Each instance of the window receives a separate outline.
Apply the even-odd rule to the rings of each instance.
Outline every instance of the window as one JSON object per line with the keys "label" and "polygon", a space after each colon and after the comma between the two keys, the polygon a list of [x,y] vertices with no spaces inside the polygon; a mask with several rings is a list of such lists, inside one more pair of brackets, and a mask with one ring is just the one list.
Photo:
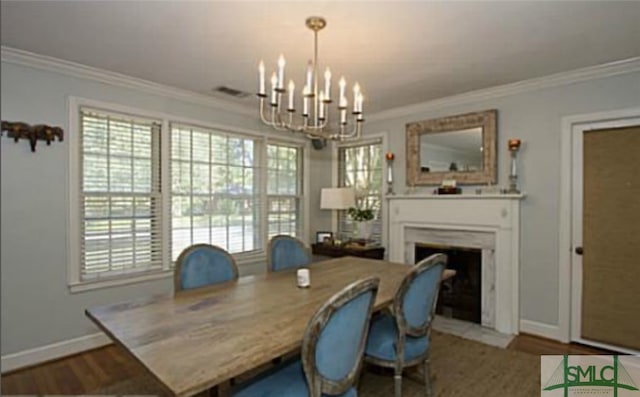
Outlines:
{"label": "window", "polygon": [[304,145],[289,141],[272,141],[262,136],[180,123],[166,116],[97,102],[72,98],[69,105],[78,111],[72,113],[70,125],[79,127],[78,133],[70,133],[70,203],[71,207],[69,281],[72,292],[169,276],[172,265],[184,248],[196,243],[208,243],[222,247],[234,255],[239,264],[264,261],[268,239],[277,234],[287,234],[305,239],[303,219],[304,199],[302,194]]}
{"label": "window", "polygon": [[261,211],[260,198],[259,143],[256,139],[232,135],[219,131],[176,125],[171,126],[171,191],[172,257],[174,261],[185,248],[195,243],[205,243],[217,245],[232,253],[245,253],[261,249],[265,246],[260,235]]}
{"label": "window", "polygon": [[301,217],[302,197],[302,163],[301,148],[289,145],[270,143],[267,147],[267,162],[268,238],[282,233],[296,237],[300,237],[302,233],[302,221]]}
{"label": "window", "polygon": [[[340,187],[354,187],[356,191],[356,205],[360,208],[369,208],[374,210],[375,218],[372,239],[379,242],[382,238],[381,210],[382,190],[382,142],[377,140],[369,143],[347,146],[339,146],[338,151],[338,182]],[[345,211],[338,211],[338,230],[343,238],[351,238],[355,232],[355,227]]]}
{"label": "window", "polygon": [[80,251],[80,280],[89,280],[105,276],[162,269],[162,232],[159,155],[161,126],[157,121],[140,119],[82,108],[80,112],[80,138],[81,156],[80,167],[81,183],[79,203],[81,218],[80,232],[81,236]]}

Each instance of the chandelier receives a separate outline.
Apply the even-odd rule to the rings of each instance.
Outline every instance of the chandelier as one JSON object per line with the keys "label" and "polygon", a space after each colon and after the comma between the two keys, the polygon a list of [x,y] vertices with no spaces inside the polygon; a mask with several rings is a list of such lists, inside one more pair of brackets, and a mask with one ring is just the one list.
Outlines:
{"label": "chandelier", "polygon": [[[269,97],[266,92],[265,71],[264,61],[259,62],[259,89],[257,95],[260,101],[260,115],[262,122],[280,131],[288,131],[306,134],[310,139],[325,139],[342,141],[358,139],[361,135],[364,120],[363,113],[363,96],[360,86],[356,81],[353,87],[352,106],[350,110],[346,92],[347,81],[342,76],[339,82],[339,94],[337,100],[338,115],[335,120],[330,120],[330,105],[334,103],[331,88],[331,70],[327,67],[324,73],[324,84],[321,90],[318,72],[318,32],[326,26],[326,20],[321,17],[308,17],[305,25],[314,32],[314,51],[313,60],[308,61],[305,84],[300,91],[302,103],[302,110],[301,115],[297,117],[295,87],[297,87],[291,79],[285,89],[285,58],[281,54],[278,60],[277,69],[271,76],[271,89]],[[268,99],[270,111],[266,108]],[[287,99],[286,110],[284,103]]]}

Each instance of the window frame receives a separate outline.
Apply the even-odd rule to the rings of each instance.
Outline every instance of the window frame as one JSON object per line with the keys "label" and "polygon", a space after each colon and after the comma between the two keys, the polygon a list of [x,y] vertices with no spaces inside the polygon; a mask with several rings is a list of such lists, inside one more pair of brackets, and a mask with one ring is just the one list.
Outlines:
{"label": "window frame", "polygon": [[[67,228],[68,232],[67,245],[67,283],[71,294],[97,289],[139,283],[154,280],[173,278],[173,266],[170,249],[171,245],[171,146],[171,124],[188,125],[206,129],[223,131],[236,135],[245,136],[260,142],[261,158],[258,168],[263,175],[264,186],[260,186],[260,198],[265,206],[263,221],[267,220],[266,202],[267,196],[266,180],[267,160],[267,144],[272,143],[290,145],[296,145],[302,148],[302,191],[308,192],[308,174],[310,158],[310,142],[304,138],[292,137],[271,137],[253,130],[205,122],[161,112],[153,111],[96,100],[70,96],[68,100],[69,139],[67,191],[69,195],[68,200]],[[110,277],[99,277],[89,280],[81,280],[81,241],[82,237],[81,188],[81,163],[82,159],[80,135],[82,131],[80,111],[82,107],[113,114],[156,120],[161,124],[160,143],[160,176],[162,233],[163,237],[161,245],[162,268],[136,273],[127,273]],[[244,255],[240,253],[233,255],[239,265],[248,265],[266,260],[267,238],[267,230],[266,224],[259,236],[264,239],[263,247],[253,255]],[[308,235],[309,196],[303,193],[301,215],[303,224],[301,238],[306,242]]]}
{"label": "window frame", "polygon": [[[388,140],[386,132],[381,132],[364,135],[359,141],[351,142],[339,142],[333,145],[332,158],[332,186],[338,187],[340,182],[340,169],[339,152],[341,148],[369,145],[377,143],[381,145],[382,167],[382,180],[380,198],[380,214],[379,218],[381,223],[381,239],[380,244],[386,247],[388,239],[388,230],[387,198],[386,191],[388,186],[388,182],[386,177],[387,173],[385,155],[388,151]],[[338,211],[332,211],[331,218],[332,230],[339,232],[339,216]]]}
{"label": "window frame", "polygon": [[[305,203],[308,190],[308,179],[306,176],[308,168],[307,159],[308,150],[305,149],[305,145],[300,142],[296,143],[289,141],[271,139],[265,142],[264,147],[264,154],[266,161],[265,172],[264,174],[266,183],[265,196],[265,228],[266,240],[269,241],[269,197],[287,197],[285,198],[295,197],[301,205],[300,213],[296,221],[301,223],[300,227],[296,229],[296,233],[295,237],[304,241],[308,241],[308,205]],[[299,170],[298,175],[300,179],[297,193],[293,195],[269,194],[268,183],[268,145],[274,145],[291,148],[298,150],[297,166]]]}

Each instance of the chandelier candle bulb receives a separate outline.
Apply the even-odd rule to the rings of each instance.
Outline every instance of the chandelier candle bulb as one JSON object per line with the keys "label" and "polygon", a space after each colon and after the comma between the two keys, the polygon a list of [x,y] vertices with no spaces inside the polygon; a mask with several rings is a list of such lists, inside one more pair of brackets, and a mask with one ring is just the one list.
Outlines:
{"label": "chandelier candle bulb", "polygon": [[331,78],[331,73],[329,68],[326,68],[324,75],[325,79],[325,92],[324,99],[326,102],[330,102],[330,98]]}
{"label": "chandelier candle bulb", "polygon": [[266,96],[265,79],[265,69],[264,62],[261,60],[258,67],[259,71],[259,90],[258,95],[261,96]]}
{"label": "chandelier candle bulb", "polygon": [[318,117],[320,120],[324,120],[325,119],[324,112],[325,103],[324,102],[324,94],[322,91],[320,94],[320,100],[318,104],[318,108],[319,113]]}
{"label": "chandelier candle bulb", "polygon": [[276,72],[273,72],[271,79],[272,88],[271,99],[271,105],[273,106],[277,106],[278,102],[277,91],[277,84],[278,82]]}
{"label": "chandelier candle bulb", "polygon": [[292,79],[291,81],[290,79],[288,87],[289,95],[289,102],[288,111],[292,112],[295,110],[294,103],[294,95],[295,85]]}
{"label": "chandelier candle bulb", "polygon": [[340,110],[340,123],[344,125],[346,124],[346,104],[345,102],[345,107]]}
{"label": "chandelier candle bulb", "polygon": [[347,107],[345,94],[346,86],[346,80],[342,76],[339,82],[340,91],[339,100],[339,107]]}
{"label": "chandelier candle bulb", "polygon": [[278,60],[278,89],[282,90],[284,87],[284,69],[286,62],[284,56],[281,54]]}
{"label": "chandelier candle bulb", "polygon": [[354,85],[353,92],[353,98],[354,102],[353,107],[353,112],[356,113],[358,112],[358,102],[360,95],[360,87],[359,83],[356,82]]}

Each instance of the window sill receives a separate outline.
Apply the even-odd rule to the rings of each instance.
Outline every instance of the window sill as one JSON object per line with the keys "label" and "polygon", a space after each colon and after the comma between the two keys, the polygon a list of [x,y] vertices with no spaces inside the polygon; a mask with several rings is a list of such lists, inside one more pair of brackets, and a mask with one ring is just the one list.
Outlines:
{"label": "window sill", "polygon": [[79,293],[99,289],[115,287],[126,285],[139,283],[156,280],[164,279],[173,277],[173,269],[169,270],[165,270],[149,273],[143,273],[135,275],[113,278],[92,280],[88,281],[76,282],[69,284],[69,289],[71,293]]}

